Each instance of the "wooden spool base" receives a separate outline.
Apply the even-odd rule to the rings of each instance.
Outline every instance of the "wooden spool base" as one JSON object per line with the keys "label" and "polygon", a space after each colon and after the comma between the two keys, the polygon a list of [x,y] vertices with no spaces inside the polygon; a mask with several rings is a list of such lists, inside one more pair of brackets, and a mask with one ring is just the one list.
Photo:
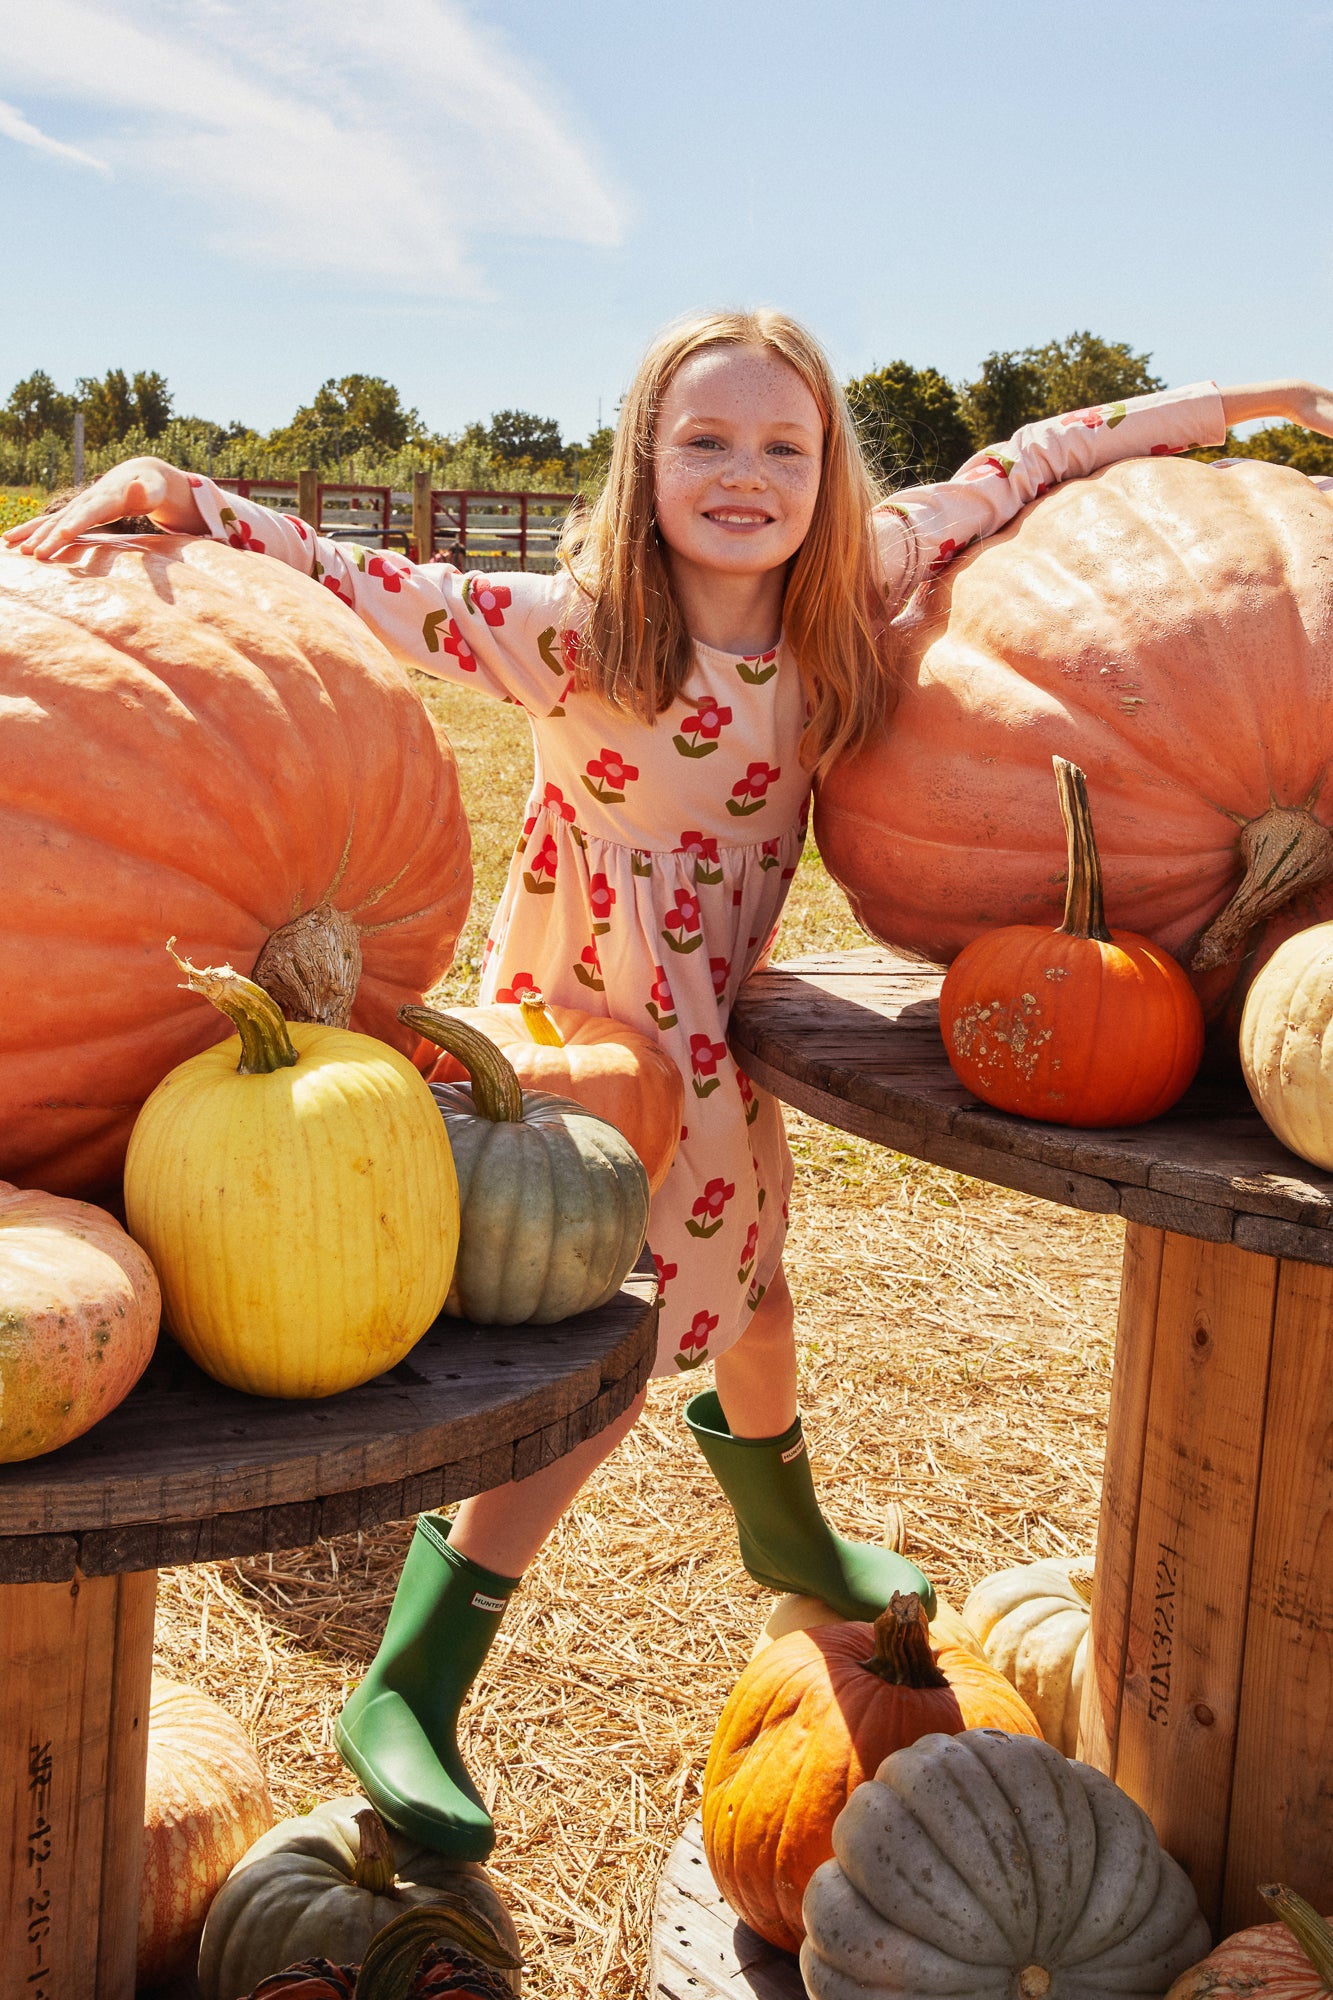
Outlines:
{"label": "wooden spool base", "polygon": [[668,1858],[656,1899],[651,1944],[649,2000],[805,2000],[806,1991],[796,1959],[763,1941],[733,1914],[715,1885],[703,1850],[701,1820],[697,1815],[680,1837]]}

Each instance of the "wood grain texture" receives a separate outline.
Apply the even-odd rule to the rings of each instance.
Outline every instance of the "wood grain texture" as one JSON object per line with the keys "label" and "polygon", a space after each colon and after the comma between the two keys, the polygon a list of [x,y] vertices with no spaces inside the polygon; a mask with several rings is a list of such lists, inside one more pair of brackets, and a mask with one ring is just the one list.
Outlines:
{"label": "wood grain texture", "polygon": [[826,1122],[940,1165],[1079,1208],[1120,1214],[1149,1227],[1333,1266],[1333,1177],[1299,1161],[1268,1132],[1240,1083],[1198,1082],[1171,1112],[1143,1127],[1087,1132],[1010,1117],[977,1103],[950,1070],[937,1024],[940,972],[875,949],[816,957],[757,972],[745,983],[731,1015],[730,1038],[736,1059],[757,1084]]}
{"label": "wood grain texture", "polygon": [[213,1383],[169,1340],[126,1402],[82,1438],[42,1459],[0,1467],[0,1583],[99,1575],[293,1546],[397,1518],[527,1476],[602,1429],[630,1404],[649,1374],[655,1350],[656,1289],[650,1261],[641,1263],[616,1298],[600,1310],[548,1327],[482,1328],[441,1317],[399,1366],[358,1389],[322,1401],[286,1402],[247,1396]]}
{"label": "wood grain texture", "polygon": [[1269,1918],[1254,1885],[1264,1881],[1284,1880],[1322,1911],[1333,1909],[1333,1273],[1293,1262],[1280,1266],[1238,1722],[1224,1900],[1229,1922],[1243,1925]]}
{"label": "wood grain texture", "polygon": [[0,2000],[132,2000],[139,1891],[155,1575],[0,1587],[0,1656],[5,1662],[0,1706]]}
{"label": "wood grain texture", "polygon": [[796,1959],[764,1942],[733,1914],[715,1885],[703,1851],[701,1821],[697,1816],[686,1828],[670,1853],[660,1882],[654,1911],[648,1991],[651,2000],[805,2000],[806,1991]]}

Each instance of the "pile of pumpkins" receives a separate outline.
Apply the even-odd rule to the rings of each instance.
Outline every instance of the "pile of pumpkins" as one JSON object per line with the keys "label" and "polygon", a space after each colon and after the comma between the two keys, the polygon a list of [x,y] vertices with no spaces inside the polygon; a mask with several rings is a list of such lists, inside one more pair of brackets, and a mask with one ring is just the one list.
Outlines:
{"label": "pile of pumpkins", "polygon": [[941,1601],[931,1624],[916,1596],[898,1595],[874,1625],[844,1621],[812,1599],[783,1599],[724,1707],[704,1771],[704,1846],[716,1886],[745,1923],[770,1943],[798,1955],[811,2000],[923,2000],[930,1994],[994,1995],[996,2000],[1167,1994],[1174,2000],[1266,1993],[1280,2000],[1324,2000],[1333,1987],[1333,1930],[1290,1889],[1264,1889],[1280,1921],[1229,1938],[1214,1952],[1190,1879],[1161,1847],[1143,1810],[1101,1773],[1074,1759],[1088,1638],[1092,1563],[1082,1558],[1017,1566],[983,1580],[958,1614]]}
{"label": "pile of pumpkins", "polygon": [[[469,845],[453,757],[401,669],[329,593],[276,564],[257,566],[218,544],[162,538],[83,544],[50,566],[0,551],[7,755],[0,818],[7,887],[0,950],[16,988],[0,1063],[0,1174],[0,1243],[0,1462],[32,1458],[78,1437],[124,1398],[149,1361],[161,1316],[200,1366],[226,1385],[269,1397],[325,1397],[370,1379],[401,1360],[441,1310],[487,1325],[556,1321],[609,1299],[643,1248],[650,1192],[666,1177],[681,1126],[683,1081],[657,1043],[616,1022],[540,1001],[440,1016],[418,1003],[449,966],[470,893]],[[169,930],[187,931],[214,961],[202,969],[163,949]],[[80,1194],[122,1192],[129,1234]]]}

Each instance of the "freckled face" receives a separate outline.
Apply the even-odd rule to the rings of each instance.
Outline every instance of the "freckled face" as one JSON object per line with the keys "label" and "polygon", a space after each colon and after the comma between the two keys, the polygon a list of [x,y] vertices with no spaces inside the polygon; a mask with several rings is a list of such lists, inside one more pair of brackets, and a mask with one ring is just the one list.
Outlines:
{"label": "freckled face", "polygon": [[770,350],[730,346],[702,350],[686,360],[668,386],[658,417],[654,456],[657,523],[672,556],[702,570],[734,575],[757,575],[783,567],[801,546],[813,516],[822,467],[823,435],[817,402],[794,369]]}

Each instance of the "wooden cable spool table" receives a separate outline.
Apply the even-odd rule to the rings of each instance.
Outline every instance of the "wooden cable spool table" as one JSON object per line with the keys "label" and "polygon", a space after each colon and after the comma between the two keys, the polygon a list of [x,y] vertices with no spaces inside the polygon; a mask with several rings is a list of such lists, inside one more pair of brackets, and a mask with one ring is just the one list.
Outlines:
{"label": "wooden cable spool table", "polygon": [[[824,1122],[945,1167],[1084,1210],[1123,1215],[1127,1224],[1079,1755],[1108,1774],[1147,1810],[1165,1847],[1185,1865],[1217,1934],[1268,1918],[1255,1885],[1285,1880],[1323,1910],[1333,1909],[1333,1179],[1287,1153],[1254,1112],[1242,1083],[1199,1083],[1170,1114],[1142,1127],[1105,1132],[1039,1124],[982,1107],[952,1076],[938,1031],[939,971],[868,949],[765,969],[745,983],[730,1020],[732,1053],[753,1081]],[[737,1924],[734,1950],[725,1948],[712,1881],[690,1834],[671,1857],[658,1911],[656,1996],[801,1992],[794,1969]],[[682,1908],[696,1904],[696,1950]]]}
{"label": "wooden cable spool table", "polygon": [[607,1306],[548,1327],[481,1328],[441,1316],[401,1364],[363,1387],[322,1401],[286,1402],[246,1396],[214,1384],[168,1339],[127,1401],[83,1437],[47,1457],[0,1467],[0,2000],[132,2000],[134,1980],[154,1615],[158,1567],[288,1548],[411,1515],[533,1474],[603,1429],[627,1408],[648,1377],[655,1349],[657,1285],[647,1257]]}

